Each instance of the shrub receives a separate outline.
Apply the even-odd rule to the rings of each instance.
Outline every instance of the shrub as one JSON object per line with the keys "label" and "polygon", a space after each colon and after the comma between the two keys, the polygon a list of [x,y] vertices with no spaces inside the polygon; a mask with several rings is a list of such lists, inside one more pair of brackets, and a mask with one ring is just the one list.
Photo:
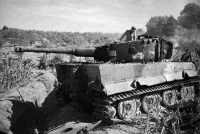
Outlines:
{"label": "shrub", "polygon": [[39,61],[38,68],[40,69],[55,68],[55,64],[60,63],[58,62],[63,62],[63,59],[61,55],[59,54],[55,55],[52,57],[53,56],[49,57],[48,55],[44,54]]}
{"label": "shrub", "polygon": [[199,59],[200,54],[198,54],[200,51],[200,35],[198,31],[196,30],[187,30],[183,29],[183,30],[176,31],[176,35],[169,40],[171,40],[177,44],[176,49],[175,47],[174,51],[173,55],[174,53],[172,60],[175,61],[179,60],[180,57],[184,54],[186,50],[189,50],[192,54],[192,60],[194,61],[198,61]]}

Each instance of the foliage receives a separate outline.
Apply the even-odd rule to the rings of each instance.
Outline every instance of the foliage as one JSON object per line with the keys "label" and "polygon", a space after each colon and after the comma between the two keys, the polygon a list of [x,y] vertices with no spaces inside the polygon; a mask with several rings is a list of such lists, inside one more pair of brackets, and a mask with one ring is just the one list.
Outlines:
{"label": "foliage", "polygon": [[187,29],[192,29],[197,28],[199,31],[200,27],[200,6],[194,3],[189,3],[189,5],[188,3],[180,13],[180,17],[179,15],[178,20],[179,25],[181,25],[183,27]]}
{"label": "foliage", "polygon": [[43,55],[39,61],[38,68],[41,69],[46,69],[47,67],[47,56],[45,55]]}
{"label": "foliage", "polygon": [[200,6],[194,3],[188,3],[180,13],[180,15],[177,20],[172,16],[157,16],[151,17],[147,23],[146,24],[147,31],[146,33],[151,35],[163,37],[163,36],[167,37],[174,36],[176,32],[176,31],[180,29],[180,27],[190,30],[192,29],[196,29],[200,30]]}
{"label": "foliage", "polygon": [[158,35],[162,36],[161,30],[162,30],[160,26],[161,23],[164,23],[162,22],[167,20],[166,19],[165,17],[154,16],[156,17],[151,17],[149,21],[147,22],[146,26],[147,30],[147,34],[154,35],[154,36],[158,36]]}
{"label": "foliage", "polygon": [[54,56],[49,58],[47,54],[44,54],[40,59],[38,65],[37,64],[38,69],[44,69],[53,68],[51,69],[55,68],[55,66],[57,63],[64,62],[63,59],[63,58],[60,54],[54,55]]}
{"label": "foliage", "polygon": [[177,25],[176,20],[172,17],[174,16],[154,16],[156,17],[151,17],[149,21],[148,21],[146,25],[147,29],[147,34],[153,35],[156,36],[161,36],[159,37],[165,36],[170,37],[168,36],[173,36]]}
{"label": "foliage", "polygon": [[195,61],[199,61],[200,53],[200,36],[199,32],[200,26],[200,6],[193,3],[192,3],[185,5],[184,9],[180,12],[180,16],[178,17],[178,21],[171,16],[170,17],[166,16],[159,16],[151,17],[149,21],[148,21],[146,25],[147,29],[147,34],[164,37],[174,42],[175,46],[174,52],[173,54],[172,61],[179,61],[181,56],[185,53],[186,50],[189,50],[192,54],[192,60]]}
{"label": "foliage", "polygon": [[162,30],[164,35],[168,37],[173,36],[174,36],[176,28],[177,28],[177,22],[174,18],[173,16],[170,16],[167,21],[166,24],[163,25],[163,29]]}
{"label": "foliage", "polygon": [[33,75],[32,71],[32,67],[31,60],[25,60],[21,62],[19,61],[14,60],[10,61],[10,65],[4,60],[3,59],[0,63],[0,94],[7,92],[9,90],[14,87],[21,86],[29,82],[29,81]]}
{"label": "foliage", "polygon": [[4,40],[0,40],[0,49],[2,46],[6,41]]}
{"label": "foliage", "polygon": [[121,34],[115,33],[92,33],[88,32],[84,33],[74,32],[58,32],[46,31],[48,32],[33,30],[23,30],[11,28],[10,28],[6,30],[0,30],[0,42],[2,42],[4,40],[9,41],[11,44],[28,46],[29,45],[34,45],[38,47],[48,47],[67,46],[82,47],[82,46],[86,47],[93,46],[97,46],[104,45],[104,44],[112,42],[117,39],[120,35]]}
{"label": "foliage", "polygon": [[[200,128],[200,122],[199,124],[200,118],[200,102],[198,97],[194,99],[194,101],[192,107],[188,108],[189,105],[184,102],[185,101],[180,101],[180,104],[177,104],[174,108],[168,109],[161,109],[154,113],[148,113],[146,119],[145,118],[142,122],[137,122],[142,124],[139,124],[139,126],[143,126],[144,132],[146,134],[156,133],[165,134],[198,134],[200,131],[199,126]],[[137,120],[141,120],[140,121],[143,119],[141,118]]]}
{"label": "foliage", "polygon": [[189,30],[183,29],[185,30],[177,30],[175,36],[170,38],[169,39],[174,42],[175,46],[175,47],[172,59],[174,61],[179,61],[181,56],[185,53],[185,51],[189,50],[192,54],[192,60],[194,61],[198,61],[200,60],[199,56],[200,58],[200,35],[197,30]]}
{"label": "foliage", "polygon": [[3,29],[4,30],[8,30],[8,27],[7,26],[3,26],[2,30]]}

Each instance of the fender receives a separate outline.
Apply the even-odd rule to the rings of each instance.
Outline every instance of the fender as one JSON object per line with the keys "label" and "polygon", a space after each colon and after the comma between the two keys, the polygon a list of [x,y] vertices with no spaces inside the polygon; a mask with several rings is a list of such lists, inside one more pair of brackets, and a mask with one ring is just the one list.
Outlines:
{"label": "fender", "polygon": [[115,83],[107,84],[103,84],[103,92],[104,92],[108,95],[112,95],[121,92],[125,92],[129,91],[134,90],[142,86],[151,86],[163,83],[175,81],[182,80],[189,78],[198,76],[198,71],[194,70],[184,70],[186,71],[182,71],[171,73],[155,76],[144,77],[140,77],[133,80],[129,80]]}

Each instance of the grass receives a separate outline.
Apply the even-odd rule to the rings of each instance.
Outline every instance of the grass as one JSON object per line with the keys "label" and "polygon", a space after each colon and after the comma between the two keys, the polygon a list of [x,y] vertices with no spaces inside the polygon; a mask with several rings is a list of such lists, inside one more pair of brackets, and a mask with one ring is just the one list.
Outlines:
{"label": "grass", "polygon": [[[146,125],[145,130],[145,134],[150,134],[153,132],[163,134],[199,134],[200,132],[200,103],[196,98],[195,101],[196,105],[194,105],[189,111],[188,109],[186,110],[181,103],[178,105],[176,109],[168,111],[169,112],[163,112],[162,110],[155,114],[147,114]],[[155,124],[154,125],[150,125],[151,122],[152,124],[152,120]],[[156,117],[159,116],[161,117]]]}
{"label": "grass", "polygon": [[10,60],[9,63],[6,59],[4,60],[0,60],[0,94],[3,94],[7,92],[13,88],[22,86],[28,84],[33,78],[34,80],[34,71],[43,69],[46,70],[51,68],[52,70],[55,68],[55,64],[59,62],[63,62],[62,58],[60,55],[56,55],[49,59],[48,59],[45,54],[39,61],[38,63],[33,62],[33,60],[31,59],[23,59],[22,61],[18,60]]}
{"label": "grass", "polygon": [[6,92],[15,87],[21,86],[27,84],[30,80],[33,75],[32,71],[32,67],[31,60],[25,60],[21,61],[15,60],[11,60],[10,63],[9,63],[4,60],[3,59],[0,63],[0,94],[6,93]]}

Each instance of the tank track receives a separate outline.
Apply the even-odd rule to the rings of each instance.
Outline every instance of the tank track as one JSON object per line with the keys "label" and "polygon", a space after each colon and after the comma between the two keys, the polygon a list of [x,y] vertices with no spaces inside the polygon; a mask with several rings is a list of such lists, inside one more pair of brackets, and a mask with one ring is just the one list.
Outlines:
{"label": "tank track", "polygon": [[[198,78],[192,78],[194,79],[184,80],[178,81],[164,84],[160,85],[158,85],[150,87],[142,88],[130,91],[123,93],[118,94],[104,97],[105,98],[96,98],[93,104],[95,106],[95,110],[94,110],[93,114],[96,118],[101,119],[106,122],[109,123],[124,123],[133,122],[133,120],[124,120],[117,118],[111,118],[110,116],[109,109],[111,106],[111,104],[116,103],[114,102],[118,101],[132,97],[137,96],[148,93],[152,93],[153,92],[166,90],[171,88],[179,86],[184,85],[195,83],[199,83],[200,81],[200,79]],[[141,118],[143,116],[140,116],[140,120]]]}

